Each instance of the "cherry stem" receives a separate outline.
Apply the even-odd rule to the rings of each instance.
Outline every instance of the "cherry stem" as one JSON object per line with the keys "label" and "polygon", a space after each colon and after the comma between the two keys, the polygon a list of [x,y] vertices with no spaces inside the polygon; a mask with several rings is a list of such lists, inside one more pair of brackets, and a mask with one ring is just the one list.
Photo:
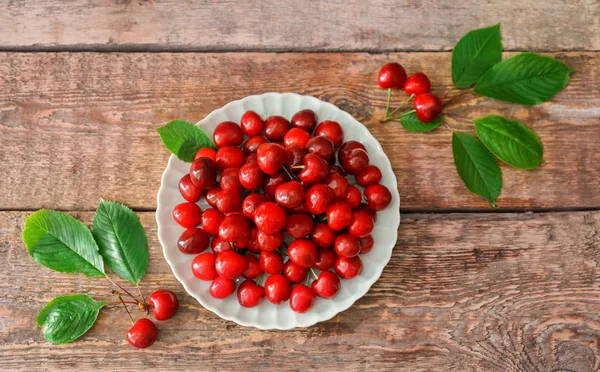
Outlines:
{"label": "cherry stem", "polygon": [[287,168],[288,167],[284,166],[282,167],[287,174],[290,178],[292,180],[296,179],[295,178]]}
{"label": "cherry stem", "polygon": [[308,286],[310,278],[310,275],[307,275],[305,282],[305,285]]}
{"label": "cherry stem", "polygon": [[[142,305],[146,312],[146,315],[150,314],[149,313],[148,306],[146,306],[146,302],[143,294],[141,291],[139,284],[140,283],[136,283],[136,286],[139,294],[143,303]],[[139,303],[138,304],[139,306]]]}
{"label": "cherry stem", "polygon": [[[388,115],[389,108],[390,104],[392,89],[390,88],[388,88],[387,100],[385,112],[383,119],[386,119],[387,119]],[[382,120],[384,121],[386,120]]]}
{"label": "cherry stem", "polygon": [[453,128],[447,123],[444,121],[443,124],[452,132],[454,132]]}
{"label": "cherry stem", "polygon": [[123,303],[128,304],[132,304],[137,305],[138,303],[134,301],[108,301],[107,305],[110,306],[121,305]]}
{"label": "cherry stem", "polygon": [[386,114],[386,119],[391,119],[394,114],[399,110],[406,104],[411,101],[414,97],[416,95],[412,94],[408,97],[408,99],[403,102],[400,106],[387,115]]}
{"label": "cherry stem", "polygon": [[141,301],[128,291],[124,288],[112,280],[109,276],[105,274],[105,276],[109,282],[110,282],[126,294],[135,300],[139,303],[144,303],[145,305],[145,301]]}
{"label": "cherry stem", "polygon": [[297,166],[292,166],[291,169],[304,169],[305,167],[305,165],[301,165]]}
{"label": "cherry stem", "polygon": [[233,251],[236,251],[237,249],[232,241],[231,243],[230,241],[230,245]]}
{"label": "cherry stem", "polygon": [[310,271],[316,280],[318,277],[318,276],[312,267],[311,266]]}
{"label": "cherry stem", "polygon": [[256,283],[257,285],[261,285],[261,281],[262,281],[264,276],[264,272],[260,274]]}
{"label": "cherry stem", "polygon": [[121,293],[115,290],[112,291],[113,295],[117,296],[124,307],[131,321],[132,325],[135,325],[135,323],[131,314],[129,311],[125,302],[122,298]]}

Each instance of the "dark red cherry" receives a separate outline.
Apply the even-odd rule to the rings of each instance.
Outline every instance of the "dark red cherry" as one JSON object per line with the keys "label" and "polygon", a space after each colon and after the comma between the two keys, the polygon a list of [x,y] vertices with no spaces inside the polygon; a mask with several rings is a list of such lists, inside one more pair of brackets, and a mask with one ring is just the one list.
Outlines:
{"label": "dark red cherry", "polygon": [[388,89],[395,89],[399,90],[403,89],[406,81],[407,76],[405,70],[400,64],[396,63],[388,63],[383,66],[380,71],[378,75],[378,83],[381,88]]}
{"label": "dark red cherry", "polygon": [[233,250],[231,243],[226,241],[222,239],[219,236],[215,236],[211,242],[211,248],[213,252],[215,255],[223,251],[229,250]]}
{"label": "dark red cherry", "polygon": [[261,286],[257,284],[252,280],[246,280],[238,287],[237,294],[238,301],[242,307],[250,308],[257,306],[262,300],[265,296],[265,289]]}
{"label": "dark red cherry", "polygon": [[292,117],[291,124],[293,127],[302,129],[311,134],[315,128],[317,121],[316,114],[312,110],[306,109],[298,112]]}
{"label": "dark red cherry", "polygon": [[341,158],[346,157],[350,152],[351,151],[355,149],[361,149],[365,151],[366,151],[366,149],[364,145],[357,141],[353,140],[349,140],[349,141],[343,143],[340,147],[338,151],[338,158],[341,162]]}
{"label": "dark red cherry", "polygon": [[290,243],[288,250],[288,255],[291,261],[303,268],[308,268],[314,265],[316,261],[317,257],[317,249],[315,244],[311,240],[305,239],[299,239]]}
{"label": "dark red cherry", "polygon": [[277,305],[288,300],[291,292],[291,284],[283,275],[279,274],[274,274],[267,278],[264,285],[266,298],[272,303]]}
{"label": "dark red cherry", "polygon": [[240,125],[242,130],[246,135],[250,136],[254,136],[259,134],[264,128],[264,122],[260,116],[256,112],[252,111],[248,111],[243,114],[240,120]]}
{"label": "dark red cherry", "polygon": [[259,276],[263,272],[261,268],[258,260],[254,255],[250,254],[246,254],[245,256],[247,263],[247,267],[245,271],[243,272],[242,276],[247,279],[253,279]]}
{"label": "dark red cherry", "polygon": [[127,339],[129,343],[133,346],[137,348],[146,348],[152,345],[156,341],[157,335],[157,331],[156,327],[152,321],[146,318],[142,318],[137,321],[129,330],[127,333]]}
{"label": "dark red cherry", "polygon": [[335,148],[340,147],[343,141],[343,131],[341,127],[338,122],[334,121],[327,120],[322,122],[316,127],[314,135],[317,136],[323,136],[329,139],[333,143]]}
{"label": "dark red cherry", "polygon": [[272,141],[281,141],[290,128],[290,122],[286,119],[281,116],[272,116],[267,118],[265,122],[265,132],[266,138]]}
{"label": "dark red cherry", "polygon": [[323,182],[328,175],[329,167],[326,161],[319,156],[314,154],[308,154],[304,157],[304,161],[305,168],[301,172],[299,176],[302,181],[306,184],[313,184]]}
{"label": "dark red cherry", "polygon": [[189,174],[187,174],[180,179],[178,186],[180,192],[183,198],[188,201],[193,203],[198,202],[202,194],[202,190],[194,185]]}
{"label": "dark red cherry", "polygon": [[374,245],[374,240],[372,236],[373,235],[366,235],[368,236],[359,239],[361,247],[361,249],[360,254],[364,254],[370,252],[372,249]]}
{"label": "dark red cherry", "polygon": [[225,278],[218,275],[212,282],[209,288],[209,292],[214,298],[221,299],[225,298],[231,295],[236,289],[236,285],[234,280]]}
{"label": "dark red cherry", "polygon": [[299,174],[302,170],[301,166],[303,165],[304,155],[305,157],[306,153],[303,147],[302,148],[298,146],[293,145],[286,148],[287,158],[286,164],[285,164],[290,171],[295,174]]}
{"label": "dark red cherry", "polygon": [[347,179],[342,175],[338,173],[332,173],[326,178],[325,184],[329,186],[333,191],[336,200],[345,200],[347,194],[347,190],[349,183]]}
{"label": "dark red cherry", "polygon": [[196,203],[185,202],[177,205],[174,209],[172,214],[175,221],[180,225],[185,228],[190,228],[198,226],[201,222],[201,217],[202,213],[201,209]]}
{"label": "dark red cherry", "polygon": [[246,247],[251,237],[251,228],[249,220],[241,214],[228,214],[219,226],[219,237],[224,240],[233,243],[234,247],[238,249]]}
{"label": "dark red cherry", "polygon": [[390,204],[391,200],[391,194],[389,190],[384,186],[380,184],[373,184],[366,187],[364,193],[368,203],[370,209],[374,211],[379,211],[384,209]]}
{"label": "dark red cherry", "polygon": [[[267,140],[267,139],[262,136],[256,135],[258,136],[253,136],[249,138],[244,142],[243,149],[245,154],[248,155],[253,154],[251,153],[256,153],[258,148],[261,144],[269,142]],[[248,162],[247,159],[246,162]]]}
{"label": "dark red cherry", "polygon": [[369,157],[366,151],[359,149],[354,149],[349,152],[347,156],[340,158],[340,163],[345,172],[349,174],[356,175],[366,169],[369,164]]}
{"label": "dark red cherry", "polygon": [[257,234],[257,238],[258,246],[264,251],[273,251],[279,248],[283,243],[285,238],[283,230],[272,234],[267,234],[259,230]]}
{"label": "dark red cherry", "polygon": [[216,160],[217,167],[221,170],[229,168],[240,168],[244,164],[245,156],[243,150],[238,147],[232,146],[226,146],[220,148],[217,153]]}
{"label": "dark red cherry", "polygon": [[195,257],[192,263],[192,272],[195,277],[202,280],[212,280],[218,275],[215,269],[215,255],[209,252],[205,252]]}
{"label": "dark red cherry", "polygon": [[318,248],[325,249],[331,247],[334,241],[336,235],[334,231],[325,223],[317,223],[314,227],[311,233],[311,238]]}
{"label": "dark red cherry", "polygon": [[320,249],[317,253],[317,259],[314,265],[315,268],[322,271],[329,270],[334,264],[337,256],[333,250],[329,249]]}
{"label": "dark red cherry", "polygon": [[335,163],[335,150],[333,142],[326,137],[322,136],[318,136],[310,139],[305,145],[305,149],[308,154],[314,154],[320,157],[325,160],[330,164]]}
{"label": "dark red cherry", "polygon": [[215,263],[215,269],[219,276],[230,279],[235,279],[240,276],[248,268],[248,263],[245,256],[231,250],[227,250],[220,253],[216,256]]}
{"label": "dark red cherry", "polygon": [[217,169],[216,164],[210,159],[206,157],[202,157],[195,160],[190,167],[190,178],[193,184],[194,185],[201,190],[209,188],[216,184]]}
{"label": "dark red cherry", "polygon": [[359,254],[360,250],[360,243],[358,238],[354,236],[347,234],[343,234],[338,236],[337,236],[334,242],[334,250],[337,255],[343,257],[353,257]]}
{"label": "dark red cherry", "polygon": [[277,187],[274,194],[276,202],[281,206],[287,208],[293,208],[298,206],[304,201],[305,193],[303,185],[297,181],[289,181]]}
{"label": "dark red cherry", "polygon": [[218,210],[225,214],[233,212],[240,210],[241,205],[242,201],[241,198],[241,194],[238,190],[232,189],[227,189],[219,192],[217,196],[216,206]]}
{"label": "dark red cherry", "polygon": [[286,232],[291,236],[296,239],[300,239],[305,237],[310,234],[313,229],[314,222],[311,216],[307,214],[296,213],[287,215],[286,228]]}
{"label": "dark red cherry", "polygon": [[222,171],[219,182],[220,185],[223,190],[231,188],[236,190],[240,192],[242,191],[244,187],[241,183],[238,175],[240,171],[240,168],[227,168]]}
{"label": "dark red cherry", "polygon": [[237,146],[241,145],[243,138],[243,133],[242,128],[235,123],[230,121],[226,121],[218,124],[215,128],[213,136],[213,140],[216,146],[220,148],[227,146]]}
{"label": "dark red cherry", "polygon": [[378,183],[382,180],[382,174],[379,168],[373,165],[369,165],[362,171],[356,175],[356,180],[359,185],[363,186],[367,186],[371,184]]}
{"label": "dark red cherry", "polygon": [[198,254],[204,251],[208,247],[209,243],[209,237],[206,231],[200,228],[187,228],[182,234],[179,239],[177,244],[178,248],[182,253],[189,254]]}
{"label": "dark red cherry", "polygon": [[339,292],[341,287],[341,284],[338,276],[330,271],[322,271],[319,275],[317,279],[312,282],[311,287],[316,295],[323,298],[328,299],[334,298]]}
{"label": "dark red cherry", "polygon": [[257,152],[257,163],[261,170],[266,174],[273,175],[278,172],[281,168],[286,162],[287,158],[287,154],[284,147],[278,144],[274,143],[266,143],[259,146]]}
{"label": "dark red cherry", "polygon": [[338,257],[334,264],[334,268],[337,275],[342,278],[347,279],[351,279],[356,277],[362,272],[363,268],[362,262],[358,256],[352,257]]}
{"label": "dark red cherry", "polygon": [[283,273],[286,278],[292,283],[297,284],[302,282],[305,280],[308,273],[308,268],[303,268],[289,260],[285,264],[283,268]]}
{"label": "dark red cherry", "polygon": [[278,251],[269,251],[263,250],[259,256],[259,261],[260,267],[265,273],[270,274],[275,274],[280,273],[283,267],[283,259],[281,255]]}
{"label": "dark red cherry", "polygon": [[206,200],[209,205],[214,208],[217,208],[218,193],[222,190],[220,186],[216,185],[212,187],[208,189],[207,189],[205,197]]}
{"label": "dark red cherry", "polygon": [[169,290],[156,290],[149,296],[148,302],[151,306],[155,319],[160,321],[169,319],[174,316],[178,309],[179,303],[175,293]]}
{"label": "dark red cherry", "polygon": [[274,196],[277,187],[280,185],[290,181],[290,178],[284,170],[281,170],[275,174],[270,176],[266,176],[262,187],[265,194],[270,196]]}
{"label": "dark red cherry", "polygon": [[357,187],[353,185],[349,185],[346,191],[345,201],[350,205],[351,209],[356,209],[361,203],[362,199],[362,195],[360,191]]}
{"label": "dark red cherry", "polygon": [[249,252],[256,253],[256,254],[260,253],[261,249],[258,244],[258,230],[256,227],[252,227],[251,230],[251,236],[249,242],[246,247],[246,248]]}
{"label": "dark red cherry", "polygon": [[240,169],[238,173],[238,179],[241,186],[246,189],[251,190],[255,190],[259,189],[262,185],[264,181],[264,175],[257,164],[244,164]]}

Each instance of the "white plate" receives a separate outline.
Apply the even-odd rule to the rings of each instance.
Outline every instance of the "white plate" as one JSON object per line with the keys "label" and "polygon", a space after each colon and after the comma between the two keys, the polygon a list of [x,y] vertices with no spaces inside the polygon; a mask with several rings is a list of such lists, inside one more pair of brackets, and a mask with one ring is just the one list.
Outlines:
{"label": "white plate", "polygon": [[[360,256],[364,267],[363,272],[356,278],[349,280],[340,279],[342,283],[340,292],[333,300],[317,299],[312,309],[303,314],[297,314],[290,309],[288,302],[276,306],[264,299],[258,307],[248,309],[239,305],[235,293],[226,299],[222,300],[211,297],[208,291],[210,282],[200,280],[194,277],[191,270],[191,262],[195,256],[183,254],[177,249],[177,241],[184,229],[177,224],[172,217],[172,210],[178,204],[185,201],[178,191],[178,182],[189,170],[190,164],[181,161],[172,155],[163,174],[161,186],[158,192],[156,218],[158,226],[158,235],[165,257],[177,279],[182,283],[187,292],[199,301],[201,305],[223,318],[245,326],[252,326],[262,329],[289,329],[297,327],[306,327],[331,318],[350,307],[353,303],[364,295],[380,276],[391,255],[397,239],[397,232],[400,222],[400,203],[396,179],[388,159],[378,142],[365,127],[346,112],[331,104],[310,96],[303,96],[291,93],[268,93],[261,95],[249,96],[237,101],[233,101],[211,113],[197,124],[211,137],[217,124],[223,121],[233,121],[239,124],[242,114],[251,109],[264,118],[273,115],[280,115],[290,119],[294,113],[302,109],[312,109],[317,115],[318,121],[333,120],[338,121],[344,131],[344,140],[356,140],[364,144],[370,157],[370,162],[381,169],[383,176],[381,183],[389,188],[392,194],[392,202],[385,210],[378,212],[378,220],[372,233],[375,244],[371,252]],[[203,200],[199,204],[203,210],[209,205]]]}

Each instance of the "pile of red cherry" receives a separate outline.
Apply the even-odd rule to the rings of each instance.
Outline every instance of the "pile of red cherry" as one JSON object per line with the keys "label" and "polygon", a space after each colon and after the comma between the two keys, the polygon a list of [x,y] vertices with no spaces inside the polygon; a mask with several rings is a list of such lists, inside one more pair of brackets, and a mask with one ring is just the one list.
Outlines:
{"label": "pile of red cherry", "polygon": [[[271,116],[264,120],[255,112],[249,111],[242,116],[240,125],[229,121],[216,125],[213,138],[218,151],[205,147],[198,151],[187,175],[180,180],[179,189],[185,201],[173,209],[174,220],[185,229],[177,244],[181,252],[196,255],[190,268],[198,279],[210,281],[209,293],[216,298],[225,298],[236,292],[236,278],[244,279],[237,288],[238,302],[245,307],[256,307],[265,298],[275,305],[289,300],[292,311],[303,313],[312,308],[316,296],[328,299],[335,297],[340,289],[340,278],[351,279],[360,274],[363,268],[359,254],[369,253],[374,244],[371,234],[376,220],[376,213],[389,205],[392,196],[389,190],[379,183],[382,177],[381,169],[369,163],[369,157],[364,146],[356,141],[343,142],[343,131],[338,122],[327,120],[317,124],[316,114],[310,110],[301,110],[289,121],[281,116]],[[202,211],[197,203],[203,195],[211,208]],[[350,184],[345,175],[354,175],[357,185]],[[285,234],[294,239],[287,246]],[[204,252],[210,244],[213,252]],[[309,286],[311,272],[315,278]],[[261,286],[264,275],[269,275]],[[320,270],[318,277],[314,269]]]}

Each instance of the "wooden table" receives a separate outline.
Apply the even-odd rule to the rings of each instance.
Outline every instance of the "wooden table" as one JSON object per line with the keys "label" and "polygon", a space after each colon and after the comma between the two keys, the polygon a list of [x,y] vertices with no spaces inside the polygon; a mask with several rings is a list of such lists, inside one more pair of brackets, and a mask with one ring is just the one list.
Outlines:
{"label": "wooden table", "polygon": [[[435,371],[590,371],[600,369],[600,159],[600,4],[594,0],[525,0],[433,2],[357,1],[312,2],[286,1],[239,2],[173,1],[50,1],[5,3],[0,10],[0,256],[4,265],[0,273],[0,368],[35,370],[237,370],[260,371],[301,370],[371,371],[394,370]],[[156,193],[169,155],[154,129],[176,117],[195,122],[231,100],[270,91],[295,92],[314,96],[337,105],[363,122],[380,142],[394,167],[402,200],[402,223],[395,252],[379,281],[354,306],[330,320],[309,328],[289,331],[261,331],[222,320],[185,294],[164,260],[156,235]],[[520,120],[538,133],[545,147],[545,163],[534,171],[519,171],[503,166],[504,187],[496,209],[467,191],[455,172],[448,131],[442,128],[426,134],[409,134],[395,122],[379,123],[387,94],[376,86],[376,71],[387,61],[399,61],[410,71],[425,71],[432,79],[434,92],[441,95],[452,88],[449,50],[466,30],[502,22],[505,50],[539,50],[577,69],[568,87],[551,102],[530,108],[470,96],[450,107],[454,115],[469,118],[495,113]],[[95,327],[78,341],[57,347],[45,341],[34,321],[37,313],[52,297],[76,292],[109,298],[107,281],[51,272],[30,259],[21,240],[24,217],[41,207],[64,210],[89,224],[100,197],[121,201],[135,209],[147,231],[151,251],[149,272],[142,283],[144,289],[171,288],[179,294],[182,308],[174,319],[160,323],[160,340],[148,350],[135,350],[124,341],[129,322],[122,307],[103,310]],[[473,132],[470,121],[448,119],[454,128]]]}

